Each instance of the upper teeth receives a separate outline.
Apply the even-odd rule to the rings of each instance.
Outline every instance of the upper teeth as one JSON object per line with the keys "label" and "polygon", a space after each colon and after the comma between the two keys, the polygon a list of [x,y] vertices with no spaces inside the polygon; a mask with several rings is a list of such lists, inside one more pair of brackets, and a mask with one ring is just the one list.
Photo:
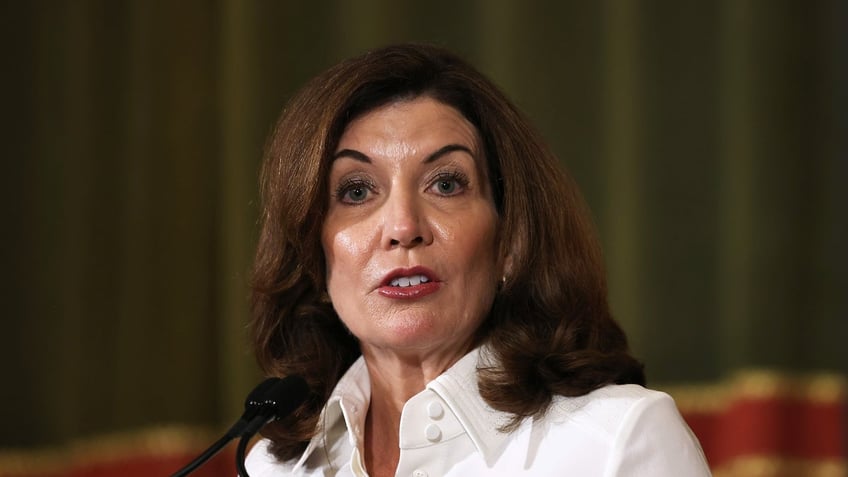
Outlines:
{"label": "upper teeth", "polygon": [[413,286],[428,282],[429,280],[426,276],[422,275],[414,275],[407,277],[401,277],[391,280],[390,285],[397,287],[402,287]]}

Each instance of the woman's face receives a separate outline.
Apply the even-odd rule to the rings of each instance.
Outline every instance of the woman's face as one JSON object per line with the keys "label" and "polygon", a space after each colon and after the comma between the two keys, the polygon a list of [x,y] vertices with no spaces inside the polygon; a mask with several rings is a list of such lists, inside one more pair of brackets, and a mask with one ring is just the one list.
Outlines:
{"label": "woman's face", "polygon": [[496,244],[496,228],[498,221],[476,128],[454,109],[427,97],[391,103],[365,114],[350,123],[340,139],[329,174],[329,207],[322,231],[322,244],[326,259],[328,291],[334,307],[343,322],[359,340],[364,352],[381,350],[409,354],[445,353],[455,355],[469,350],[474,334],[492,305],[500,272]]}

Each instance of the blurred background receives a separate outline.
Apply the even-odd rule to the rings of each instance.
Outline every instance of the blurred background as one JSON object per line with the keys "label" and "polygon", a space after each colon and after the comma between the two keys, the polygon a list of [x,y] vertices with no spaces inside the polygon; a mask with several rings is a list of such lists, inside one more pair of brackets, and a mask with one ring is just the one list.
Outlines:
{"label": "blurred background", "polygon": [[[260,378],[246,339],[248,279],[257,227],[257,178],[264,142],[285,101],[308,79],[341,59],[390,42],[425,41],[452,48],[494,80],[534,122],[578,181],[594,213],[606,253],[613,310],[647,369],[650,386],[670,392],[702,443],[716,475],[846,476],[848,345],[848,4],[842,1],[721,0],[591,1],[273,1],[269,0],[95,1],[2,2],[3,110],[3,296],[0,351],[4,382],[0,386],[0,476],[168,475],[211,442],[241,413],[244,396]],[[228,456],[202,475],[235,475]]]}

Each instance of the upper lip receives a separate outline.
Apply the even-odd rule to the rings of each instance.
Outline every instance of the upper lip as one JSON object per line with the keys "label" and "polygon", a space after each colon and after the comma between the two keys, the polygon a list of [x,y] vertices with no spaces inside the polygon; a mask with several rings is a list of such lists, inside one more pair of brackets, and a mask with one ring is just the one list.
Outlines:
{"label": "upper lip", "polygon": [[419,275],[423,275],[427,277],[429,281],[439,281],[439,277],[435,273],[435,272],[428,268],[423,266],[415,266],[410,268],[398,268],[391,271],[385,275],[380,283],[380,286],[389,286],[391,281],[397,278]]}

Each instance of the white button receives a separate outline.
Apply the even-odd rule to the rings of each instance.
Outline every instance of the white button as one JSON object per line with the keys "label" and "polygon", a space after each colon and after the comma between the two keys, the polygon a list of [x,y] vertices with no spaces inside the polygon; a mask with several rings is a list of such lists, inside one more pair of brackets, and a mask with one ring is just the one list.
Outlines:
{"label": "white button", "polygon": [[355,433],[359,436],[361,436],[361,429],[359,425],[355,425],[354,428]]}
{"label": "white button", "polygon": [[429,403],[427,408],[428,416],[433,419],[440,419],[444,415],[444,411],[442,405],[437,401],[433,401]]}
{"label": "white button", "polygon": [[440,440],[441,436],[441,431],[439,427],[434,424],[431,424],[427,426],[425,431],[427,439],[432,442],[436,442]]}
{"label": "white button", "polygon": [[422,470],[415,470],[412,475],[414,476],[412,477],[426,477],[428,476],[427,472],[426,472]]}

